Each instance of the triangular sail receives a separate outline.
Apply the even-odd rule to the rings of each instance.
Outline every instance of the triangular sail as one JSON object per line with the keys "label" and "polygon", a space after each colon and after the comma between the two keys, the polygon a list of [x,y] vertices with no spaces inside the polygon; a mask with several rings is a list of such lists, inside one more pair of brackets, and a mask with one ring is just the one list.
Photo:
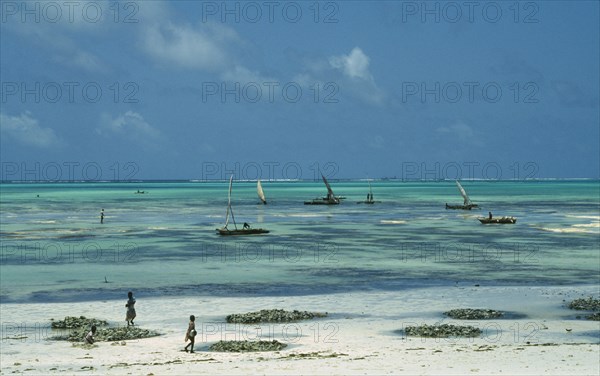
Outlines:
{"label": "triangular sail", "polygon": [[259,179],[257,182],[257,192],[258,196],[263,203],[263,204],[267,204],[267,203],[262,187],[261,181]]}
{"label": "triangular sail", "polygon": [[457,180],[456,182],[457,186],[464,200],[464,205],[469,205],[471,204],[471,200],[469,198],[466,192],[462,186]]}
{"label": "triangular sail", "polygon": [[327,196],[327,200],[331,200],[337,202],[338,200],[335,196],[333,191],[332,191],[331,187],[326,179],[322,173],[322,178],[327,188],[328,192]]}
{"label": "triangular sail", "polygon": [[237,230],[237,225],[236,225],[234,216],[233,211],[231,206],[231,202],[232,184],[233,174],[230,178],[228,194],[228,203],[226,215],[226,221],[224,227],[225,228],[227,228],[229,221],[229,216],[231,212],[231,217],[235,227]]}

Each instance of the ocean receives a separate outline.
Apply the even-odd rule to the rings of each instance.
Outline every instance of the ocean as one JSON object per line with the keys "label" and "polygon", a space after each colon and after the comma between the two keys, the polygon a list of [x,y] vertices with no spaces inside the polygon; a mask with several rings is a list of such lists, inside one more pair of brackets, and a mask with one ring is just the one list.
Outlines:
{"label": "ocean", "polygon": [[[452,286],[457,284],[553,286],[600,283],[600,182],[596,180],[490,181],[464,181],[463,186],[481,210],[445,210],[445,204],[463,203],[454,181],[413,182],[377,179],[371,182],[374,198],[382,202],[372,205],[356,204],[365,199],[369,189],[367,181],[330,181],[335,194],[346,197],[339,206],[310,206],[302,202],[327,194],[322,181],[262,181],[268,204],[259,204],[255,182],[233,181],[232,207],[239,227],[245,222],[270,230],[270,234],[239,237],[221,237],[214,231],[225,223],[228,181],[69,182],[65,183],[1,183],[0,188],[1,227],[0,294],[1,303],[69,302],[122,299],[132,290],[137,298],[169,296],[282,296],[380,290],[398,290],[432,286]],[[490,210],[495,216],[516,216],[517,224],[481,225],[476,217],[487,216]],[[105,212],[104,224],[99,223],[101,208]]]}

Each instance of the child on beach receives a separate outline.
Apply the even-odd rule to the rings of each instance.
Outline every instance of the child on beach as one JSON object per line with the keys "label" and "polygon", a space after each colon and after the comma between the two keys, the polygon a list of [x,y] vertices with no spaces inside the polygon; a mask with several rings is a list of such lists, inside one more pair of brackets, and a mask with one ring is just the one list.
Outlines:
{"label": "child on beach", "polygon": [[135,298],[133,296],[132,291],[128,292],[128,300],[126,304],[125,305],[127,308],[126,318],[127,324],[128,326],[133,325],[134,325],[133,320],[134,320],[136,316],[136,312],[134,306],[136,302]]}
{"label": "child on beach", "polygon": [[195,337],[197,333],[195,329],[195,316],[191,314],[190,319],[190,320],[184,341],[185,342],[189,341],[190,339],[190,343],[185,346],[184,350],[187,352],[188,347],[191,346],[190,353],[194,353],[194,349]]}
{"label": "child on beach", "polygon": [[91,329],[85,337],[85,342],[88,344],[93,344],[94,342],[94,336],[96,332],[96,326],[94,325],[92,325]]}

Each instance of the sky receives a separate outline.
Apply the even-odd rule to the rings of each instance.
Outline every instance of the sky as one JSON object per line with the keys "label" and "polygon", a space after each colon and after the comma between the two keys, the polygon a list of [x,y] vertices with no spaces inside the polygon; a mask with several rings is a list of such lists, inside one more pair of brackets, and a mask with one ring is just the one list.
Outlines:
{"label": "sky", "polygon": [[600,13],[598,1],[479,1],[468,2],[414,1],[69,1],[0,1],[0,68],[1,93],[0,112],[1,180],[37,180],[226,179],[233,173],[236,179],[314,179],[323,174],[330,178],[467,179],[600,178]]}

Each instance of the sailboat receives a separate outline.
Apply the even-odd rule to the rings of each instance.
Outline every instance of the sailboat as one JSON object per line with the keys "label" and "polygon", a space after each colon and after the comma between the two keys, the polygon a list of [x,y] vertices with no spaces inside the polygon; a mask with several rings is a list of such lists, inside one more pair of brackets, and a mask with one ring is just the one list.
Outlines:
{"label": "sailboat", "polygon": [[461,184],[457,181],[456,180],[456,184],[464,200],[464,201],[463,205],[448,205],[446,202],[446,209],[455,209],[466,210],[470,210],[473,208],[479,208],[478,204],[473,204]]}
{"label": "sailboat", "polygon": [[261,182],[259,179],[257,182],[257,192],[258,196],[264,205],[268,204],[267,203],[262,186]]}
{"label": "sailboat", "polygon": [[[242,229],[238,229],[233,212],[231,204],[231,200],[232,184],[233,174],[230,178],[228,196],[228,203],[226,215],[226,220],[224,226],[221,228],[216,230],[219,235],[227,236],[234,235],[249,235],[269,233],[269,231],[265,229],[259,228],[252,228],[245,222]],[[234,228],[233,230],[228,228],[230,215],[233,222]]]}
{"label": "sailboat", "polygon": [[367,195],[367,199],[364,201],[358,201],[357,204],[372,204],[382,202],[380,201],[375,201],[373,197],[372,188],[369,180],[369,192]]}
{"label": "sailboat", "polygon": [[304,204],[307,205],[338,205],[340,202],[340,198],[336,197],[327,180],[322,173],[322,178],[327,188],[328,193],[326,197],[318,198],[314,199],[310,201],[305,201]]}

